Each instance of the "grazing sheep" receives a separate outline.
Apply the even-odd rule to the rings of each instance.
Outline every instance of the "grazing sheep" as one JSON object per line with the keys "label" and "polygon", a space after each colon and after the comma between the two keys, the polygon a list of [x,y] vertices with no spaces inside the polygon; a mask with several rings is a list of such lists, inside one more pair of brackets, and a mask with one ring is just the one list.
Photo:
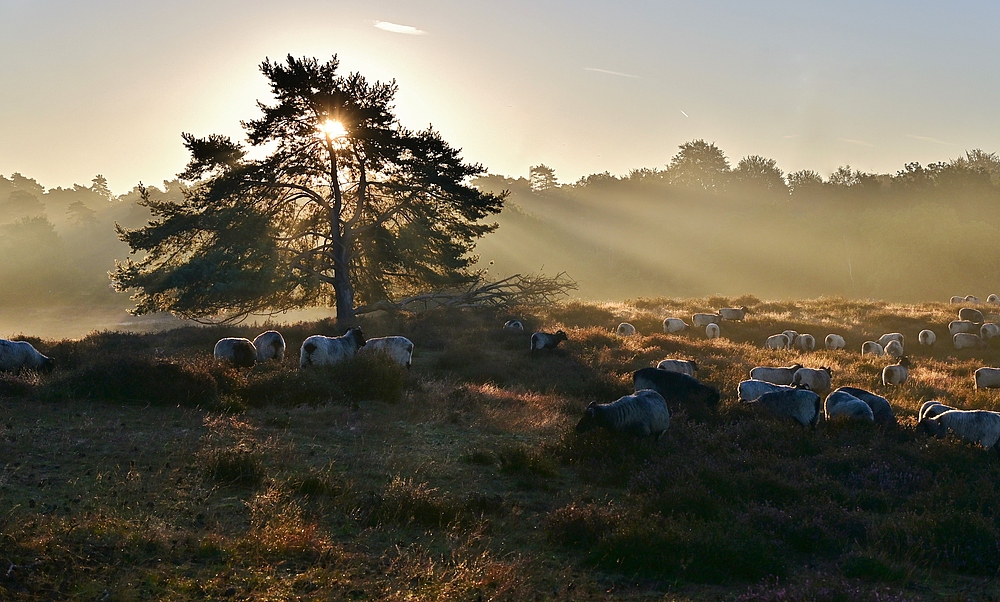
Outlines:
{"label": "grazing sheep", "polygon": [[709,324],[715,323],[716,325],[720,320],[720,316],[717,314],[701,313],[697,313],[692,316],[692,324],[696,327],[705,327]]}
{"label": "grazing sheep", "polygon": [[824,407],[825,419],[828,421],[838,416],[845,416],[851,419],[863,420],[871,422],[874,422],[874,414],[872,408],[861,399],[839,389],[832,393],[826,398]]}
{"label": "grazing sheep", "polygon": [[953,304],[961,304],[965,302],[965,297],[959,296],[952,296],[950,299],[950,303]]}
{"label": "grazing sheep", "polygon": [[705,326],[706,333],[706,337],[710,339],[719,338],[721,334],[720,328],[718,324],[712,323]]}
{"label": "grazing sheep", "polygon": [[984,449],[988,450],[994,447],[1000,437],[1000,413],[983,410],[963,410],[953,409],[932,417],[926,417],[918,423],[921,428],[939,438],[944,438],[949,429],[960,438],[971,443],[979,443]]}
{"label": "grazing sheep", "polygon": [[785,418],[791,418],[803,426],[809,425],[814,428],[820,416],[821,404],[821,397],[814,392],[804,389],[791,388],[787,390],[774,391],[763,394],[755,400],[746,402],[753,406],[764,409],[772,415]]}
{"label": "grazing sheep", "polygon": [[949,323],[949,331],[952,336],[959,333],[977,333],[981,327],[980,324],[970,321],[957,320]]}
{"label": "grazing sheep", "polygon": [[505,322],[503,328],[506,330],[519,332],[523,332],[524,328],[523,324],[520,320],[516,319],[512,319]]}
{"label": "grazing sheep", "polygon": [[258,355],[258,351],[254,345],[249,339],[236,337],[221,338],[214,347],[214,358],[218,360],[227,360],[234,366],[238,368],[249,368],[255,365]]}
{"label": "grazing sheep", "polygon": [[888,333],[881,335],[877,342],[885,349],[890,341],[897,340],[902,346],[904,343],[904,336],[900,333]]}
{"label": "grazing sheep", "polygon": [[995,294],[990,294],[987,298],[987,303],[992,304],[1000,304],[1000,296],[999,296]]}
{"label": "grazing sheep", "polygon": [[670,412],[664,398],[654,390],[644,389],[622,397],[613,402],[604,404],[592,402],[585,411],[583,416],[576,426],[576,432],[584,432],[596,427],[601,427],[613,432],[628,434],[637,437],[645,437],[655,434],[657,441],[670,426]]}
{"label": "grazing sheep", "polygon": [[566,334],[563,330],[558,330],[555,334],[538,331],[532,334],[530,342],[530,349],[532,352],[544,349],[555,349],[561,341],[569,340]]}
{"label": "grazing sheep", "polygon": [[669,358],[661,361],[656,365],[657,369],[684,374],[688,374],[687,375],[695,378],[698,367],[695,361],[691,360],[669,359]]}
{"label": "grazing sheep", "polygon": [[772,349],[787,349],[789,345],[789,340],[786,334],[778,334],[767,337],[765,344],[765,348]]}
{"label": "grazing sheep", "polygon": [[410,369],[412,362],[412,354],[414,347],[413,343],[407,338],[402,336],[388,336],[367,339],[365,345],[359,351],[359,353],[366,354],[381,353],[386,355],[405,368]]}
{"label": "grazing sheep", "polygon": [[976,370],[974,374],[975,386],[976,390],[983,388],[1000,388],[1000,369],[989,367],[983,367]]}
{"label": "grazing sheep", "polygon": [[969,333],[958,333],[953,336],[953,345],[955,349],[977,348],[984,347],[986,344],[978,335]]}
{"label": "grazing sheep", "polygon": [[258,362],[272,360],[283,361],[285,353],[286,347],[285,341],[280,333],[274,330],[270,330],[260,334],[253,340],[253,344],[256,349]]}
{"label": "grazing sheep", "polygon": [[867,341],[863,343],[861,350],[861,355],[869,355],[882,356],[885,354],[884,349],[880,344],[874,341]]}
{"label": "grazing sheep", "polygon": [[961,308],[959,312],[959,320],[964,321],[970,321],[980,325],[985,322],[983,313],[977,309],[969,308]]}
{"label": "grazing sheep", "polygon": [[741,321],[745,318],[748,307],[742,306],[739,308],[722,308],[717,311],[723,320],[737,321]]}
{"label": "grazing sheep", "polygon": [[881,427],[896,426],[897,420],[890,404],[886,398],[863,389],[844,386],[846,387],[840,387],[835,391],[841,391],[851,395],[861,400],[869,406],[873,414],[875,424]]}
{"label": "grazing sheep", "polygon": [[697,379],[684,374],[651,368],[644,368],[633,372],[634,390],[653,389],[663,396],[669,406],[675,410],[682,407],[687,409],[689,415],[703,417],[716,407],[721,397],[719,390],[714,387],[703,384]]}
{"label": "grazing sheep", "polygon": [[1000,325],[991,322],[987,322],[982,325],[980,329],[980,337],[987,342],[996,337],[1000,336]]}
{"label": "grazing sheep", "polygon": [[663,332],[672,334],[680,332],[686,329],[688,326],[682,319],[670,317],[663,320]]}
{"label": "grazing sheep", "polygon": [[792,385],[795,372],[803,367],[797,363],[787,367],[773,367],[759,366],[752,369],[749,374],[751,379],[758,380],[780,385]]}
{"label": "grazing sheep", "polygon": [[[765,394],[777,391],[797,390],[799,388],[785,385],[779,385],[760,380],[752,379],[741,381],[738,386],[738,395],[740,401],[753,401]],[[808,387],[798,387],[802,389]]]}
{"label": "grazing sheep", "polygon": [[957,409],[955,408],[944,404],[939,401],[933,400],[929,400],[924,402],[918,412],[918,424],[925,418],[930,418],[935,417],[946,411]]}
{"label": "grazing sheep", "polygon": [[795,372],[793,379],[793,385],[805,385],[811,390],[821,395],[825,394],[831,390],[831,384],[832,370],[826,366],[819,369],[801,368]]}
{"label": "grazing sheep", "polygon": [[785,330],[781,333],[788,337],[788,348],[791,349],[795,341],[799,334],[797,331],[791,330]]}
{"label": "grazing sheep", "polygon": [[928,329],[924,329],[919,332],[918,337],[918,341],[920,345],[933,347],[936,341],[936,334],[932,331]]}
{"label": "grazing sheep", "polygon": [[798,347],[801,350],[806,352],[815,350],[815,337],[810,334],[802,334],[797,336],[794,342],[794,346]]}
{"label": "grazing sheep", "polygon": [[889,365],[884,368],[882,374],[882,381],[884,386],[893,385],[902,385],[908,378],[908,370],[911,364],[908,358],[902,356],[896,364]]}
{"label": "grazing sheep", "polygon": [[896,340],[891,340],[884,348],[885,353],[895,359],[898,359],[904,355],[904,351],[901,343]]}
{"label": "grazing sheep", "polygon": [[826,336],[824,341],[826,350],[838,350],[843,349],[847,346],[844,337],[838,334],[831,333]]}
{"label": "grazing sheep", "polygon": [[353,358],[366,343],[362,330],[358,327],[352,327],[344,335],[337,337],[329,337],[321,335],[312,335],[304,340],[300,349],[300,369],[309,366],[323,366],[332,365]]}
{"label": "grazing sheep", "polygon": [[966,302],[974,304],[979,304],[981,300],[977,297],[973,295],[967,295],[964,299]]}
{"label": "grazing sheep", "polygon": [[54,361],[36,350],[31,344],[25,341],[12,341],[0,338],[0,371],[18,373],[25,369],[36,370],[49,373],[54,367]]}
{"label": "grazing sheep", "polygon": [[616,331],[617,336],[631,336],[636,334],[636,329],[632,324],[625,322],[618,324]]}

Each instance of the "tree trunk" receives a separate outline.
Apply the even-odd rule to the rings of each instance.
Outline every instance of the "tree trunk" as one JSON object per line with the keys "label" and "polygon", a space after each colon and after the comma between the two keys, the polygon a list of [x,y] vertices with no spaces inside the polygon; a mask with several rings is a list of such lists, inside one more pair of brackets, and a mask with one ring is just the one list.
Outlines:
{"label": "tree trunk", "polygon": [[331,139],[327,136],[327,147],[331,160],[330,178],[333,197],[329,217],[333,250],[332,255],[334,274],[333,286],[336,302],[336,315],[337,323],[341,325],[353,325],[357,322],[354,305],[354,290],[350,275],[350,256],[348,245],[347,226],[341,218],[343,206],[343,197],[339,182],[337,152]]}

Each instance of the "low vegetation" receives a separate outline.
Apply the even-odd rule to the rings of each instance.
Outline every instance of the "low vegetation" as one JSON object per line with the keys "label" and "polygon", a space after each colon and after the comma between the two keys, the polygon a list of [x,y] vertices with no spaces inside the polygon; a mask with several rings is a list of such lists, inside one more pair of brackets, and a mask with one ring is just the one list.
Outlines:
{"label": "low vegetation", "polygon": [[[946,304],[903,305],[829,298],[806,301],[765,301],[747,298],[645,299],[613,304],[567,303],[521,314],[526,333],[502,330],[511,315],[493,310],[448,310],[366,316],[362,326],[369,336],[404,334],[416,344],[411,371],[379,358],[362,358],[325,370],[299,371],[296,351],[283,361],[240,371],[212,360],[212,345],[221,336],[253,336],[261,330],[249,327],[184,328],[155,334],[99,332],[77,341],[29,340],[59,366],[50,374],[0,374],[0,599],[606,600],[611,599],[836,601],[997,599],[1000,552],[1000,457],[952,438],[933,439],[915,430],[917,408],[931,397],[964,408],[1000,409],[1000,392],[974,390],[972,374],[980,365],[1000,365],[1000,348],[954,351],[943,335],[958,309]],[[888,396],[901,422],[895,431],[839,421],[809,429],[758,415],[736,401],[736,386],[754,365],[785,365],[832,366],[834,386],[857,385]],[[630,373],[669,356],[697,360],[700,379],[722,389],[719,413],[705,418],[676,415],[660,443],[572,429],[590,401],[612,401],[631,390]],[[859,356],[862,341],[901,331],[914,366],[905,385],[885,389],[878,379],[887,359]],[[662,318],[742,304],[751,309],[744,323],[722,323],[722,339],[706,340],[700,331],[662,335]],[[821,339],[831,331],[845,336],[847,351],[765,351],[763,339],[788,327]],[[292,351],[310,334],[340,334],[330,321],[280,327]],[[570,339],[551,352],[528,353],[530,332],[562,328]],[[933,351],[917,348],[916,333],[930,325],[943,341]],[[612,329],[627,319],[640,334],[621,338]]]}

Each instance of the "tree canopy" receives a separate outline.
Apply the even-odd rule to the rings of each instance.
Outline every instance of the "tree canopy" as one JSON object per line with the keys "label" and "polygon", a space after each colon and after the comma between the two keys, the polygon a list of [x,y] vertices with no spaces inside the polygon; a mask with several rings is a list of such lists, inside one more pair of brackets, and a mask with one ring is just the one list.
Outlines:
{"label": "tree canopy", "polygon": [[169,311],[187,318],[208,319],[222,315],[229,318],[322,304],[336,305],[338,321],[352,322],[358,307],[426,289],[467,283],[476,276],[471,270],[475,240],[497,227],[482,220],[502,208],[505,193],[482,192],[468,182],[486,171],[481,165],[463,162],[459,152],[430,127],[416,132],[401,125],[394,114],[395,83],[370,82],[357,72],[341,76],[337,57],[322,63],[313,58],[289,57],[283,62],[264,61],[259,68],[269,83],[275,104],[258,103],[262,117],[242,122],[249,146],[270,151],[263,159],[249,159],[247,147],[217,133],[203,138],[184,133],[183,140],[192,158],[179,177],[187,184],[183,201],[144,199],[154,218],[144,228],[118,228],[119,236],[141,257],[117,262],[111,277],[116,290],[135,289],[135,313]]}

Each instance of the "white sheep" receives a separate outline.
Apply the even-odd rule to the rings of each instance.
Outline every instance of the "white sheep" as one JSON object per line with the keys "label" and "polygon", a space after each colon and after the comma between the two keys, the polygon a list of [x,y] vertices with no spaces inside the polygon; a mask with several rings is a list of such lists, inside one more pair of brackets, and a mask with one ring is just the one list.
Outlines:
{"label": "white sheep", "polygon": [[668,358],[660,361],[657,365],[657,369],[684,374],[689,376],[696,377],[698,367],[695,361],[691,360],[672,359]]}
{"label": "white sheep", "polygon": [[738,308],[722,308],[717,311],[723,320],[738,321],[744,320],[748,309],[745,305]]}
{"label": "white sheep", "polygon": [[681,318],[669,317],[663,320],[663,332],[671,334],[680,332],[686,329],[688,326]]}
{"label": "white sheep", "polygon": [[882,427],[897,426],[897,421],[891,406],[887,399],[883,397],[866,390],[858,388],[844,386],[846,387],[839,387],[837,390],[853,396],[859,399],[868,405],[872,412],[876,425]]}
{"label": "white sheep", "polygon": [[959,320],[966,321],[970,321],[979,324],[985,323],[983,312],[973,308],[961,308],[959,312]]}
{"label": "white sheep", "polygon": [[828,421],[839,416],[845,416],[852,419],[874,422],[874,414],[870,406],[861,399],[839,389],[829,395],[825,400],[824,409],[825,419]]}
{"label": "white sheep", "polygon": [[617,336],[632,336],[636,334],[636,328],[632,324],[625,322],[618,324],[616,331]]}
{"label": "white sheep", "polygon": [[367,339],[364,346],[359,350],[358,354],[369,354],[380,353],[386,355],[405,368],[410,369],[412,362],[412,354],[414,347],[413,343],[408,338],[401,336],[387,336]]}
{"label": "white sheep", "polygon": [[978,333],[981,327],[980,324],[971,321],[963,320],[956,320],[949,323],[949,332],[952,336],[959,333]]}
{"label": "white sheep", "polygon": [[258,352],[255,346],[249,339],[237,337],[230,337],[221,339],[217,342],[214,348],[214,358],[218,360],[225,360],[230,362],[234,366],[238,368],[249,368],[254,366],[257,359]]}
{"label": "white sheep", "polygon": [[711,323],[705,326],[706,336],[709,339],[713,339],[721,337],[721,331],[719,325],[714,323]]}
{"label": "white sheep", "polygon": [[981,300],[977,297],[973,295],[967,295],[964,299],[966,302],[974,304],[979,304]]}
{"label": "white sheep", "polygon": [[932,331],[928,329],[924,329],[919,332],[918,337],[918,341],[920,345],[933,347],[936,341],[936,334]]}
{"label": "white sheep", "polygon": [[780,385],[792,385],[794,378],[794,373],[803,367],[799,364],[794,364],[787,367],[776,367],[758,366],[750,370],[750,378],[754,380],[758,380]]}
{"label": "white sheep", "polygon": [[988,388],[1000,388],[1000,369],[989,367],[981,367],[974,372],[975,389]]}
{"label": "white sheep", "polygon": [[901,333],[895,332],[897,333],[888,333],[881,335],[877,342],[885,349],[890,341],[897,340],[902,346],[904,343],[904,337]]}
{"label": "white sheep", "polygon": [[1000,325],[992,322],[985,322],[980,329],[980,337],[987,342],[996,337],[1000,336]]}
{"label": "white sheep", "polygon": [[793,385],[799,385],[806,386],[811,390],[821,395],[825,394],[830,391],[831,387],[832,370],[824,366],[819,369],[805,368],[801,368],[794,373],[793,380]]}
{"label": "white sheep", "polygon": [[626,395],[611,403],[601,404],[593,402],[589,405],[576,427],[576,432],[584,432],[596,427],[602,427],[613,432],[625,433],[638,437],[656,435],[657,441],[670,426],[670,413],[665,400],[659,393],[650,389],[642,389],[630,395]]}
{"label": "white sheep", "polygon": [[953,409],[932,417],[926,417],[918,423],[920,427],[939,438],[944,438],[949,429],[960,438],[971,443],[979,443],[984,449],[989,450],[1000,440],[1000,413],[983,410],[963,410]]}
{"label": "white sheep", "polygon": [[556,333],[536,332],[532,334],[530,342],[530,349],[532,352],[545,349],[555,349],[561,341],[569,340],[566,334],[563,330],[558,330]]}
{"label": "white sheep", "polygon": [[26,369],[48,372],[54,368],[54,361],[36,350],[31,344],[25,341],[12,341],[0,338],[0,371],[18,373]]}
{"label": "white sheep", "polygon": [[738,386],[738,398],[742,401],[753,401],[765,394],[777,391],[792,391],[798,389],[795,387],[775,384],[759,380],[752,379],[741,381]]}
{"label": "white sheep", "polygon": [[896,364],[889,365],[884,368],[882,374],[882,381],[884,386],[893,385],[902,385],[908,378],[909,371],[908,370],[911,364],[908,358],[902,356]]}
{"label": "white sheep", "polygon": [[978,335],[969,333],[956,333],[953,337],[953,345],[955,349],[979,348],[985,346],[985,343]]}
{"label": "white sheep", "polygon": [[781,390],[764,393],[755,400],[747,401],[752,407],[762,408],[774,416],[791,418],[803,426],[808,425],[814,427],[819,419],[821,404],[821,397],[810,390],[783,387]]}
{"label": "white sheep", "polygon": [[503,329],[510,331],[523,332],[524,328],[523,324],[520,320],[516,319],[511,319],[504,323]]}
{"label": "white sheep", "polygon": [[720,316],[717,314],[701,313],[697,313],[692,316],[692,324],[696,327],[705,327],[709,324],[715,323],[716,325],[720,320]]}
{"label": "white sheep", "polygon": [[791,349],[795,341],[799,334],[796,330],[785,330],[781,333],[788,337],[788,348]]}
{"label": "white sheep", "polygon": [[323,366],[332,365],[353,358],[366,343],[361,327],[352,327],[344,335],[337,337],[329,337],[321,335],[312,335],[304,340],[300,349],[300,369],[309,366]]}
{"label": "white sheep", "polygon": [[925,418],[929,418],[937,416],[944,412],[956,409],[954,407],[946,405],[939,401],[933,400],[928,400],[921,405],[918,414],[918,424]]}
{"label": "white sheep", "polygon": [[789,345],[789,339],[784,333],[770,336],[766,339],[765,348],[772,349],[787,349]]}
{"label": "white sheep", "polygon": [[992,304],[1000,304],[1000,296],[999,296],[995,294],[990,294],[987,298],[987,303]]}
{"label": "white sheep", "polygon": [[278,331],[270,330],[256,336],[252,342],[256,350],[258,362],[272,360],[283,361],[285,354],[286,344],[282,336]]}
{"label": "white sheep", "polygon": [[884,349],[880,344],[874,341],[867,341],[863,343],[861,350],[861,355],[869,355],[882,356],[885,354]]}
{"label": "white sheep", "polygon": [[844,337],[838,334],[831,333],[826,336],[824,341],[826,350],[838,350],[843,349],[847,346]]}
{"label": "white sheep", "polygon": [[950,299],[950,303],[953,304],[961,304],[965,302],[965,297],[959,296],[952,296]]}
{"label": "white sheep", "polygon": [[801,334],[796,337],[793,345],[801,350],[806,352],[815,350],[815,337],[810,334]]}
{"label": "white sheep", "polygon": [[904,354],[903,345],[897,340],[891,340],[884,348],[885,354],[897,359],[901,358]]}

